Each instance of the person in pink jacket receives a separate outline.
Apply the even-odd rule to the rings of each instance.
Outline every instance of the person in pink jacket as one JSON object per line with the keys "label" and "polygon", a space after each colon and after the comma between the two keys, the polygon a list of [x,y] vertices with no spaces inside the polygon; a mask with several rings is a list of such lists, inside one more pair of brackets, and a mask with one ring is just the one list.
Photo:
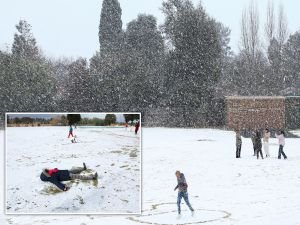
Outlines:
{"label": "person in pink jacket", "polygon": [[285,134],[283,130],[281,130],[279,135],[278,136],[275,132],[275,136],[278,138],[279,144],[278,160],[279,159],[281,159],[281,155],[283,155],[284,159],[287,159],[287,157],[284,152],[283,149],[283,148],[285,144]]}

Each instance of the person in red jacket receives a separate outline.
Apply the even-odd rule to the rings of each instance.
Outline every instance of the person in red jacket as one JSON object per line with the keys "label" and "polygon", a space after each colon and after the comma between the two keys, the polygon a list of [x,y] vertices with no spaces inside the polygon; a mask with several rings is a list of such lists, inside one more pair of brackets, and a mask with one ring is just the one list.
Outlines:
{"label": "person in red jacket", "polygon": [[135,134],[137,134],[140,126],[140,122],[138,121],[135,126]]}
{"label": "person in red jacket", "polygon": [[83,163],[83,167],[72,168],[71,170],[59,170],[58,168],[50,169],[43,169],[43,170],[40,176],[40,179],[45,182],[50,182],[58,187],[60,190],[65,191],[69,190],[69,187],[62,183],[62,181],[66,181],[78,179],[83,180],[96,180],[98,176],[97,171],[95,174],[91,175],[81,175],[80,173],[85,170],[87,169],[85,163]]}

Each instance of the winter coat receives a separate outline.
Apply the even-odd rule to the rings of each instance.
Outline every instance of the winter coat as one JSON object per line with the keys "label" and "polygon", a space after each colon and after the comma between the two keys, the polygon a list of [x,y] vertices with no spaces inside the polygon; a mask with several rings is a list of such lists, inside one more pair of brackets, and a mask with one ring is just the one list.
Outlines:
{"label": "winter coat", "polygon": [[270,132],[265,132],[263,138],[263,142],[269,142],[270,134]]}
{"label": "winter coat", "polygon": [[283,134],[277,135],[276,133],[275,135],[278,139],[279,145],[280,145],[284,146],[285,144],[285,138]]}
{"label": "winter coat", "polygon": [[73,132],[73,128],[71,127],[70,126],[69,132],[72,133]]}
{"label": "winter coat", "polygon": [[58,187],[59,189],[63,190],[65,189],[65,185],[60,181],[66,181],[71,180],[69,171],[67,170],[59,170],[56,168],[54,169],[50,169],[49,172],[45,172],[47,171],[44,169],[40,176],[40,179],[45,182],[50,182]]}
{"label": "winter coat", "polygon": [[240,134],[236,134],[236,145],[238,146],[242,144],[242,139]]}
{"label": "winter coat", "polygon": [[255,149],[261,149],[262,145],[261,137],[260,133],[257,133],[254,140],[255,142]]}
{"label": "winter coat", "polygon": [[175,190],[178,188],[178,191],[181,192],[186,192],[187,190],[188,185],[187,185],[185,177],[183,173],[181,173],[179,178],[177,178],[177,183],[178,181],[177,187],[176,185]]}

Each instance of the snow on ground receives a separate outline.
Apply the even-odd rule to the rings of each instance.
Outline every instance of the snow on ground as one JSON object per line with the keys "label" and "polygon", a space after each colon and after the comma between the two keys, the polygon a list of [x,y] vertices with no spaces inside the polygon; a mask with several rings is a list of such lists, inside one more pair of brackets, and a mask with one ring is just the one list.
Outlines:
{"label": "snow on ground", "polygon": [[[78,127],[74,132],[77,137],[78,143],[72,143],[67,137],[68,131],[68,127],[9,127],[7,130],[7,203],[6,208],[8,213],[140,213],[140,207],[140,136],[121,128]],[[71,181],[66,183],[72,188],[67,192],[61,192],[55,186],[48,182],[42,182],[39,177],[43,168],[50,168],[69,169],[75,166],[82,166],[82,162],[86,163],[89,173],[96,171],[99,175],[99,179],[91,181]]]}
{"label": "snow on ground", "polygon": [[[270,148],[271,158],[259,160],[252,156],[253,152],[250,139],[243,139],[241,159],[235,159],[235,136],[233,132],[227,131],[204,129],[180,129],[158,128],[143,128],[143,214],[139,216],[101,216],[97,215],[81,216],[5,216],[5,221],[9,224],[23,225],[32,224],[55,224],[72,225],[127,224],[131,225],[138,224],[190,224],[205,223],[213,225],[263,225],[267,224],[278,225],[286,224],[291,225],[300,224],[299,214],[300,210],[300,139],[292,138],[286,140],[285,151],[289,160],[277,160],[277,154],[278,148],[276,139],[271,139]],[[175,171],[179,169],[185,174],[189,187],[189,196],[191,203],[196,210],[195,215],[192,217],[185,204],[182,205],[182,218],[177,218],[176,205],[176,197],[177,193],[173,190],[176,184]]]}

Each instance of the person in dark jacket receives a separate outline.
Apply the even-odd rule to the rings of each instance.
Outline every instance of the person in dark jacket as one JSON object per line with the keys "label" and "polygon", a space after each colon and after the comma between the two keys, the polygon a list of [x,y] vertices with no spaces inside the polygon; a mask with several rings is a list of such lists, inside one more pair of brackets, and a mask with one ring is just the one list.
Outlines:
{"label": "person in dark jacket", "polygon": [[241,135],[240,131],[236,131],[236,158],[240,158],[241,151],[242,141]]}
{"label": "person in dark jacket", "polygon": [[45,182],[50,182],[58,187],[60,190],[65,191],[69,190],[69,187],[62,183],[62,181],[66,181],[78,179],[83,180],[92,180],[97,179],[98,176],[97,171],[95,174],[91,175],[81,175],[80,173],[85,170],[86,170],[86,166],[83,162],[83,167],[79,167],[73,168],[70,170],[60,170],[56,168],[52,169],[43,169],[43,170],[40,176],[40,179]]}
{"label": "person in dark jacket", "polygon": [[187,190],[188,184],[187,186],[186,180],[184,174],[179,171],[176,171],[175,174],[176,175],[178,184],[177,185],[174,190],[175,192],[178,188],[178,195],[177,199],[178,213],[180,216],[181,212],[181,208],[180,203],[181,205],[181,199],[183,198],[185,201],[187,205],[191,211],[192,212],[194,212],[194,210],[191,205],[188,198],[188,194]]}
{"label": "person in dark jacket", "polygon": [[135,126],[135,134],[137,134],[140,126],[140,122],[138,121]]}
{"label": "person in dark jacket", "polygon": [[262,159],[265,159],[263,158],[262,149],[262,142],[261,140],[262,138],[260,133],[257,129],[255,139],[255,148],[257,156],[257,159],[259,159],[259,154],[260,154]]}

